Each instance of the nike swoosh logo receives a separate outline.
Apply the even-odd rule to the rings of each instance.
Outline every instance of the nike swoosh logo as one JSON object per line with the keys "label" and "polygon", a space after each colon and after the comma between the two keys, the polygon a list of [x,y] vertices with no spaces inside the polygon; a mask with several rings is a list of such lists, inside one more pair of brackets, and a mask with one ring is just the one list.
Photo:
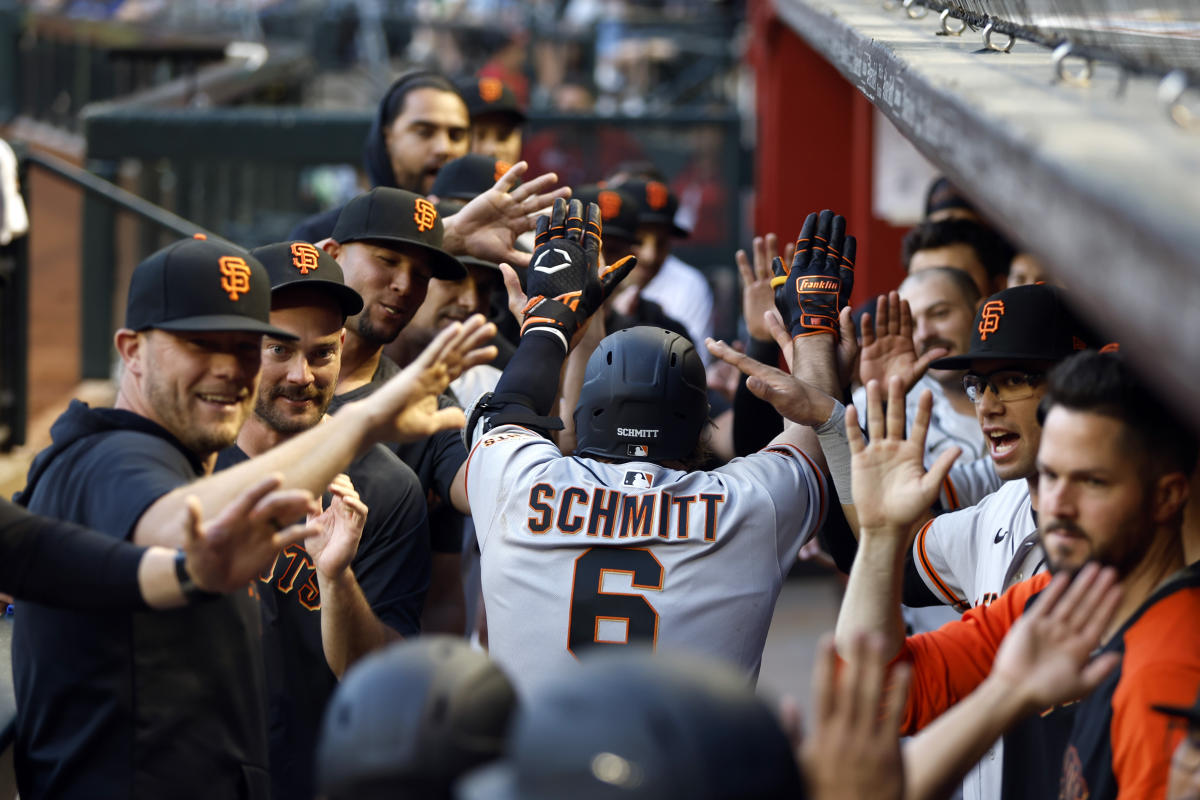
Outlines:
{"label": "nike swoosh logo", "polygon": [[1006,529],[999,529],[996,534],[994,538],[994,543],[999,544],[1007,536],[1008,532]]}
{"label": "nike swoosh logo", "polygon": [[551,252],[561,254],[565,262],[553,267],[548,267],[540,266],[535,262],[534,270],[547,274],[553,274],[566,268],[571,265],[570,254],[566,251],[556,248],[551,248],[551,250],[544,251],[538,258],[539,263]]}

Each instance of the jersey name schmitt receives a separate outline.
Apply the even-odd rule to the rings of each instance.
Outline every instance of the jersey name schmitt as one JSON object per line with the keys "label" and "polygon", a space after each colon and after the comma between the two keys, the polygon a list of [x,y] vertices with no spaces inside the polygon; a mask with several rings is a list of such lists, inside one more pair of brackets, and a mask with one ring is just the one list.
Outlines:
{"label": "jersey name schmitt", "polygon": [[726,494],[717,492],[675,496],[665,491],[650,493],[627,494],[617,490],[597,487],[590,491],[574,485],[560,491],[548,483],[538,483],[531,488],[529,496],[530,515],[527,519],[527,529],[531,534],[540,535],[555,530],[564,534],[603,538],[631,538],[690,539],[693,525],[705,542],[715,542],[722,504],[726,501]]}

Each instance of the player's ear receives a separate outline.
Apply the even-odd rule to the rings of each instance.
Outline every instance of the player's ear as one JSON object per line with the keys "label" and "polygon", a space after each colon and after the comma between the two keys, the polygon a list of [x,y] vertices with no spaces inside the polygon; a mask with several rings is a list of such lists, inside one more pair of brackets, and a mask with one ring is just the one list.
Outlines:
{"label": "player's ear", "polygon": [[1181,472],[1172,472],[1161,476],[1155,481],[1153,489],[1154,495],[1154,521],[1158,524],[1165,524],[1176,518],[1182,511],[1188,499],[1190,486],[1188,477]]}
{"label": "player's ear", "polygon": [[341,250],[341,244],[331,238],[325,238],[315,244],[315,246],[324,251],[332,257],[336,259],[339,255]]}
{"label": "player's ear", "polygon": [[127,328],[120,328],[114,335],[114,345],[124,365],[132,374],[140,376],[142,372],[142,361],[144,346],[144,339],[143,334]]}

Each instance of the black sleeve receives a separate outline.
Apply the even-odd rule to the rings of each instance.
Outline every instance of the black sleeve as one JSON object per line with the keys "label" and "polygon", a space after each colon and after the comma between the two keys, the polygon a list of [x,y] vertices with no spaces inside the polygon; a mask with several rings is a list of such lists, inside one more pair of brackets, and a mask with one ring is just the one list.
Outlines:
{"label": "black sleeve", "polygon": [[910,547],[906,553],[905,570],[903,581],[902,600],[904,605],[915,608],[932,607],[946,605],[943,601],[931,592],[920,575],[912,557],[912,551]]}
{"label": "black sleeve", "polygon": [[67,522],[36,516],[0,498],[0,590],[18,598],[54,607],[78,610],[141,610],[146,608],[138,586],[137,571],[145,549]]}
{"label": "black sleeve", "polygon": [[530,336],[522,337],[515,353],[499,379],[494,394],[509,397],[519,397],[521,403],[540,415],[550,414],[558,389],[558,377],[566,355],[560,342],[550,336],[531,332]]}
{"label": "black sleeve", "polygon": [[[762,449],[783,430],[783,419],[773,407],[753,394],[746,386],[747,377],[742,374],[734,397],[733,440],[735,455],[744,456]],[[747,355],[769,365],[775,365],[778,355],[778,349],[774,342],[764,342],[751,337],[747,346]]]}
{"label": "black sleeve", "polygon": [[817,532],[818,541],[822,549],[830,555],[839,571],[849,574],[857,553],[858,543],[848,522],[845,517],[840,504],[833,503],[827,514],[825,524]]}
{"label": "black sleeve", "polygon": [[420,633],[420,621],[431,574],[430,529],[424,496],[417,475],[385,448],[377,447],[353,465],[354,470],[350,474],[368,508],[367,522],[359,548],[352,563],[353,572],[364,596],[378,618],[402,635],[411,636]]}

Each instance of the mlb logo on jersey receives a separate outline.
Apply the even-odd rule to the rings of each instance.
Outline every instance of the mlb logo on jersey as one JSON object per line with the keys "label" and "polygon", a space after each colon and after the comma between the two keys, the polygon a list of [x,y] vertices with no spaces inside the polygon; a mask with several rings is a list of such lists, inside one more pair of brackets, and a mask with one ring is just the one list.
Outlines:
{"label": "mlb logo on jersey", "polygon": [[648,457],[648,446],[642,445],[631,444],[627,446],[627,456],[632,457]]}
{"label": "mlb logo on jersey", "polygon": [[653,483],[653,477],[652,473],[637,471],[627,471],[624,476],[623,486],[638,488],[651,488]]}

